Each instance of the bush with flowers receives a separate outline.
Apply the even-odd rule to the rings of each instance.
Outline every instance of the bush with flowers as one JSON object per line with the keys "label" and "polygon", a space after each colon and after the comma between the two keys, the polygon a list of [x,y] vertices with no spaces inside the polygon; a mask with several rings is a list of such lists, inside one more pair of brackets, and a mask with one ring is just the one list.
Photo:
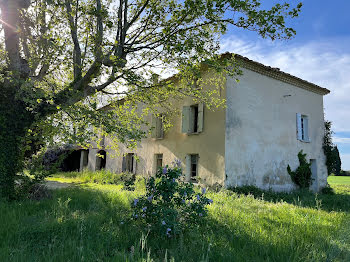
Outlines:
{"label": "bush with flowers", "polygon": [[206,191],[203,187],[200,192],[196,192],[192,183],[184,182],[181,168],[181,164],[178,160],[171,169],[168,165],[162,168],[157,171],[156,176],[148,179],[146,185],[146,194],[133,200],[132,205],[133,213],[132,218],[143,222],[151,232],[158,234],[165,237],[169,237],[177,235],[187,228],[193,227],[202,223],[207,215],[207,205],[212,203],[213,201],[205,196]]}

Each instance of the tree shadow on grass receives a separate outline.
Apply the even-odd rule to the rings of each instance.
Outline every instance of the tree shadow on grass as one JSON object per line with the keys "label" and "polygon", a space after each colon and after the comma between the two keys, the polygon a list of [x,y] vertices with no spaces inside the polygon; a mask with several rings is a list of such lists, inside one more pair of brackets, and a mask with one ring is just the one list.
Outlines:
{"label": "tree shadow on grass", "polygon": [[230,191],[236,193],[240,195],[251,195],[255,198],[274,203],[281,202],[281,201],[298,206],[302,207],[322,209],[322,210],[330,212],[331,211],[350,212],[350,187],[348,187],[344,190],[333,195],[327,194],[316,194],[307,190],[300,190],[289,193],[287,193],[262,190],[256,187],[252,186],[244,186],[242,187],[230,188]]}
{"label": "tree shadow on grass", "polygon": [[[133,193],[120,191],[111,193],[102,192],[97,190],[78,188],[60,189],[54,193],[53,199],[37,202],[29,201],[13,208],[21,216],[17,222],[18,226],[9,236],[7,253],[3,253],[2,259],[25,261],[83,261],[137,261],[147,258],[148,254],[156,261],[164,261],[166,252],[168,259],[172,257],[177,261],[298,261],[300,257],[312,259],[322,253],[327,261],[327,255],[324,250],[331,249],[335,255],[344,252],[322,234],[314,234],[315,232],[332,231],[331,225],[319,224],[315,231],[305,231],[304,225],[278,221],[264,216],[257,220],[259,225],[254,224],[254,220],[247,222],[250,214],[243,218],[231,213],[230,209],[222,209],[215,217],[209,216],[201,226],[188,230],[181,236],[174,238],[160,238],[150,232],[146,239],[141,236],[147,234],[147,229],[139,223],[130,220],[130,203],[133,197]],[[288,232],[278,236],[277,228],[289,228]],[[300,236],[288,237],[289,230],[291,235],[295,232],[301,232]],[[252,216],[259,211],[253,207],[250,211]],[[239,213],[245,211],[243,206],[238,208]],[[315,252],[311,256],[308,252]]]}

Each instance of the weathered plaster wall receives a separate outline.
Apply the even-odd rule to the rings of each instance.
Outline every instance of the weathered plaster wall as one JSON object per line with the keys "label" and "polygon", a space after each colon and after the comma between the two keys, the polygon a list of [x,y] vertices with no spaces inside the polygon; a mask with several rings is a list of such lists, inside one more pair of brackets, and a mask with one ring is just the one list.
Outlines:
{"label": "weathered plaster wall", "polygon": [[[219,183],[223,185],[225,178],[225,165],[224,161],[225,139],[225,108],[220,108],[213,111],[204,106],[204,117],[203,132],[196,134],[186,134],[182,133],[182,107],[197,104],[190,98],[174,103],[174,108],[177,108],[179,112],[172,120],[173,127],[166,131],[163,139],[145,138],[139,143],[137,149],[133,150],[127,149],[123,144],[119,145],[118,157],[114,151],[106,149],[108,153],[106,165],[106,169],[115,172],[122,172],[122,155],[126,153],[135,153],[139,159],[136,165],[136,174],[151,175],[156,172],[155,154],[163,154],[163,165],[171,165],[175,159],[179,159],[182,163],[182,167],[185,173],[186,167],[186,155],[191,154],[199,154],[198,168],[198,176],[203,183],[210,184]],[[89,168],[95,170],[95,157],[97,150],[92,149],[89,154]],[[227,96],[223,87],[221,92],[222,99]],[[107,144],[111,141],[106,137]],[[222,87],[226,84],[222,83]],[[211,76],[205,76],[210,78]]]}
{"label": "weathered plaster wall", "polygon": [[[226,83],[227,89],[226,129],[225,142],[225,170],[227,177],[226,182],[227,186],[255,185],[264,189],[271,189],[279,191],[292,190],[294,186],[286,170],[288,163],[293,171],[299,164],[297,154],[301,150],[307,153],[307,159],[316,159],[317,169],[317,177],[312,186],[315,191],[326,184],[327,174],[322,146],[324,121],[323,110],[323,96],[243,68],[243,75],[240,82],[236,83],[232,78],[228,78]],[[309,129],[310,143],[302,142],[297,140],[296,129],[296,113],[301,113],[309,116]]]}

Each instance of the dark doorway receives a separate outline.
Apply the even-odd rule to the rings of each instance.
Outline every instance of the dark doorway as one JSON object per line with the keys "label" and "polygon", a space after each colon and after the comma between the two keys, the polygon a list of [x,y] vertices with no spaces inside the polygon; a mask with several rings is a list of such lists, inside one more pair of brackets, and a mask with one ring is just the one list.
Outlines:
{"label": "dark doorway", "polygon": [[105,169],[106,165],[106,151],[102,150],[101,149],[98,153],[98,155],[96,157],[96,166],[95,170],[98,170]]}
{"label": "dark doorway", "polygon": [[69,153],[68,154],[63,161],[61,168],[62,171],[66,172],[79,171],[80,167],[80,158],[81,154],[80,150],[75,150]]}

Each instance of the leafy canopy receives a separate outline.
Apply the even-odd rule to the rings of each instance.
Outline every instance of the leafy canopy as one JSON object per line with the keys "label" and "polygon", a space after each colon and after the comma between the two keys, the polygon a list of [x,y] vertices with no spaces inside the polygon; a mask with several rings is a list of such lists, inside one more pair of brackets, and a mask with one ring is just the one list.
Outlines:
{"label": "leafy canopy", "polygon": [[[268,9],[262,8],[262,0],[180,0],[53,0],[16,0],[12,1],[2,0],[0,3],[4,36],[1,45],[1,78],[3,82],[10,81],[16,90],[15,97],[24,102],[26,108],[35,118],[34,122],[46,126],[43,136],[48,137],[63,137],[70,142],[82,142],[95,133],[92,127],[102,128],[117,135],[117,139],[122,142],[131,143],[144,135],[140,130],[140,125],[145,124],[142,119],[149,111],[156,112],[160,106],[170,109],[168,99],[181,99],[185,96],[192,96],[197,99],[206,101],[209,106],[217,106],[221,104],[217,99],[217,93],[206,94],[192,87],[199,81],[203,63],[221,73],[233,73],[226,68],[233,61],[218,61],[219,41],[221,36],[227,32],[228,24],[254,31],[264,38],[277,39],[289,39],[295,35],[295,31],[286,25],[287,19],[297,17],[301,7],[301,3],[292,8],[289,3],[277,4]],[[113,108],[118,117],[112,117],[107,111],[96,111],[99,105],[119,100],[123,96],[126,102],[114,104]],[[180,84],[174,85],[174,78],[167,81],[158,81],[157,75],[169,75],[177,72]],[[140,101],[147,104],[147,110],[133,110]],[[86,131],[86,123],[92,126]]]}

